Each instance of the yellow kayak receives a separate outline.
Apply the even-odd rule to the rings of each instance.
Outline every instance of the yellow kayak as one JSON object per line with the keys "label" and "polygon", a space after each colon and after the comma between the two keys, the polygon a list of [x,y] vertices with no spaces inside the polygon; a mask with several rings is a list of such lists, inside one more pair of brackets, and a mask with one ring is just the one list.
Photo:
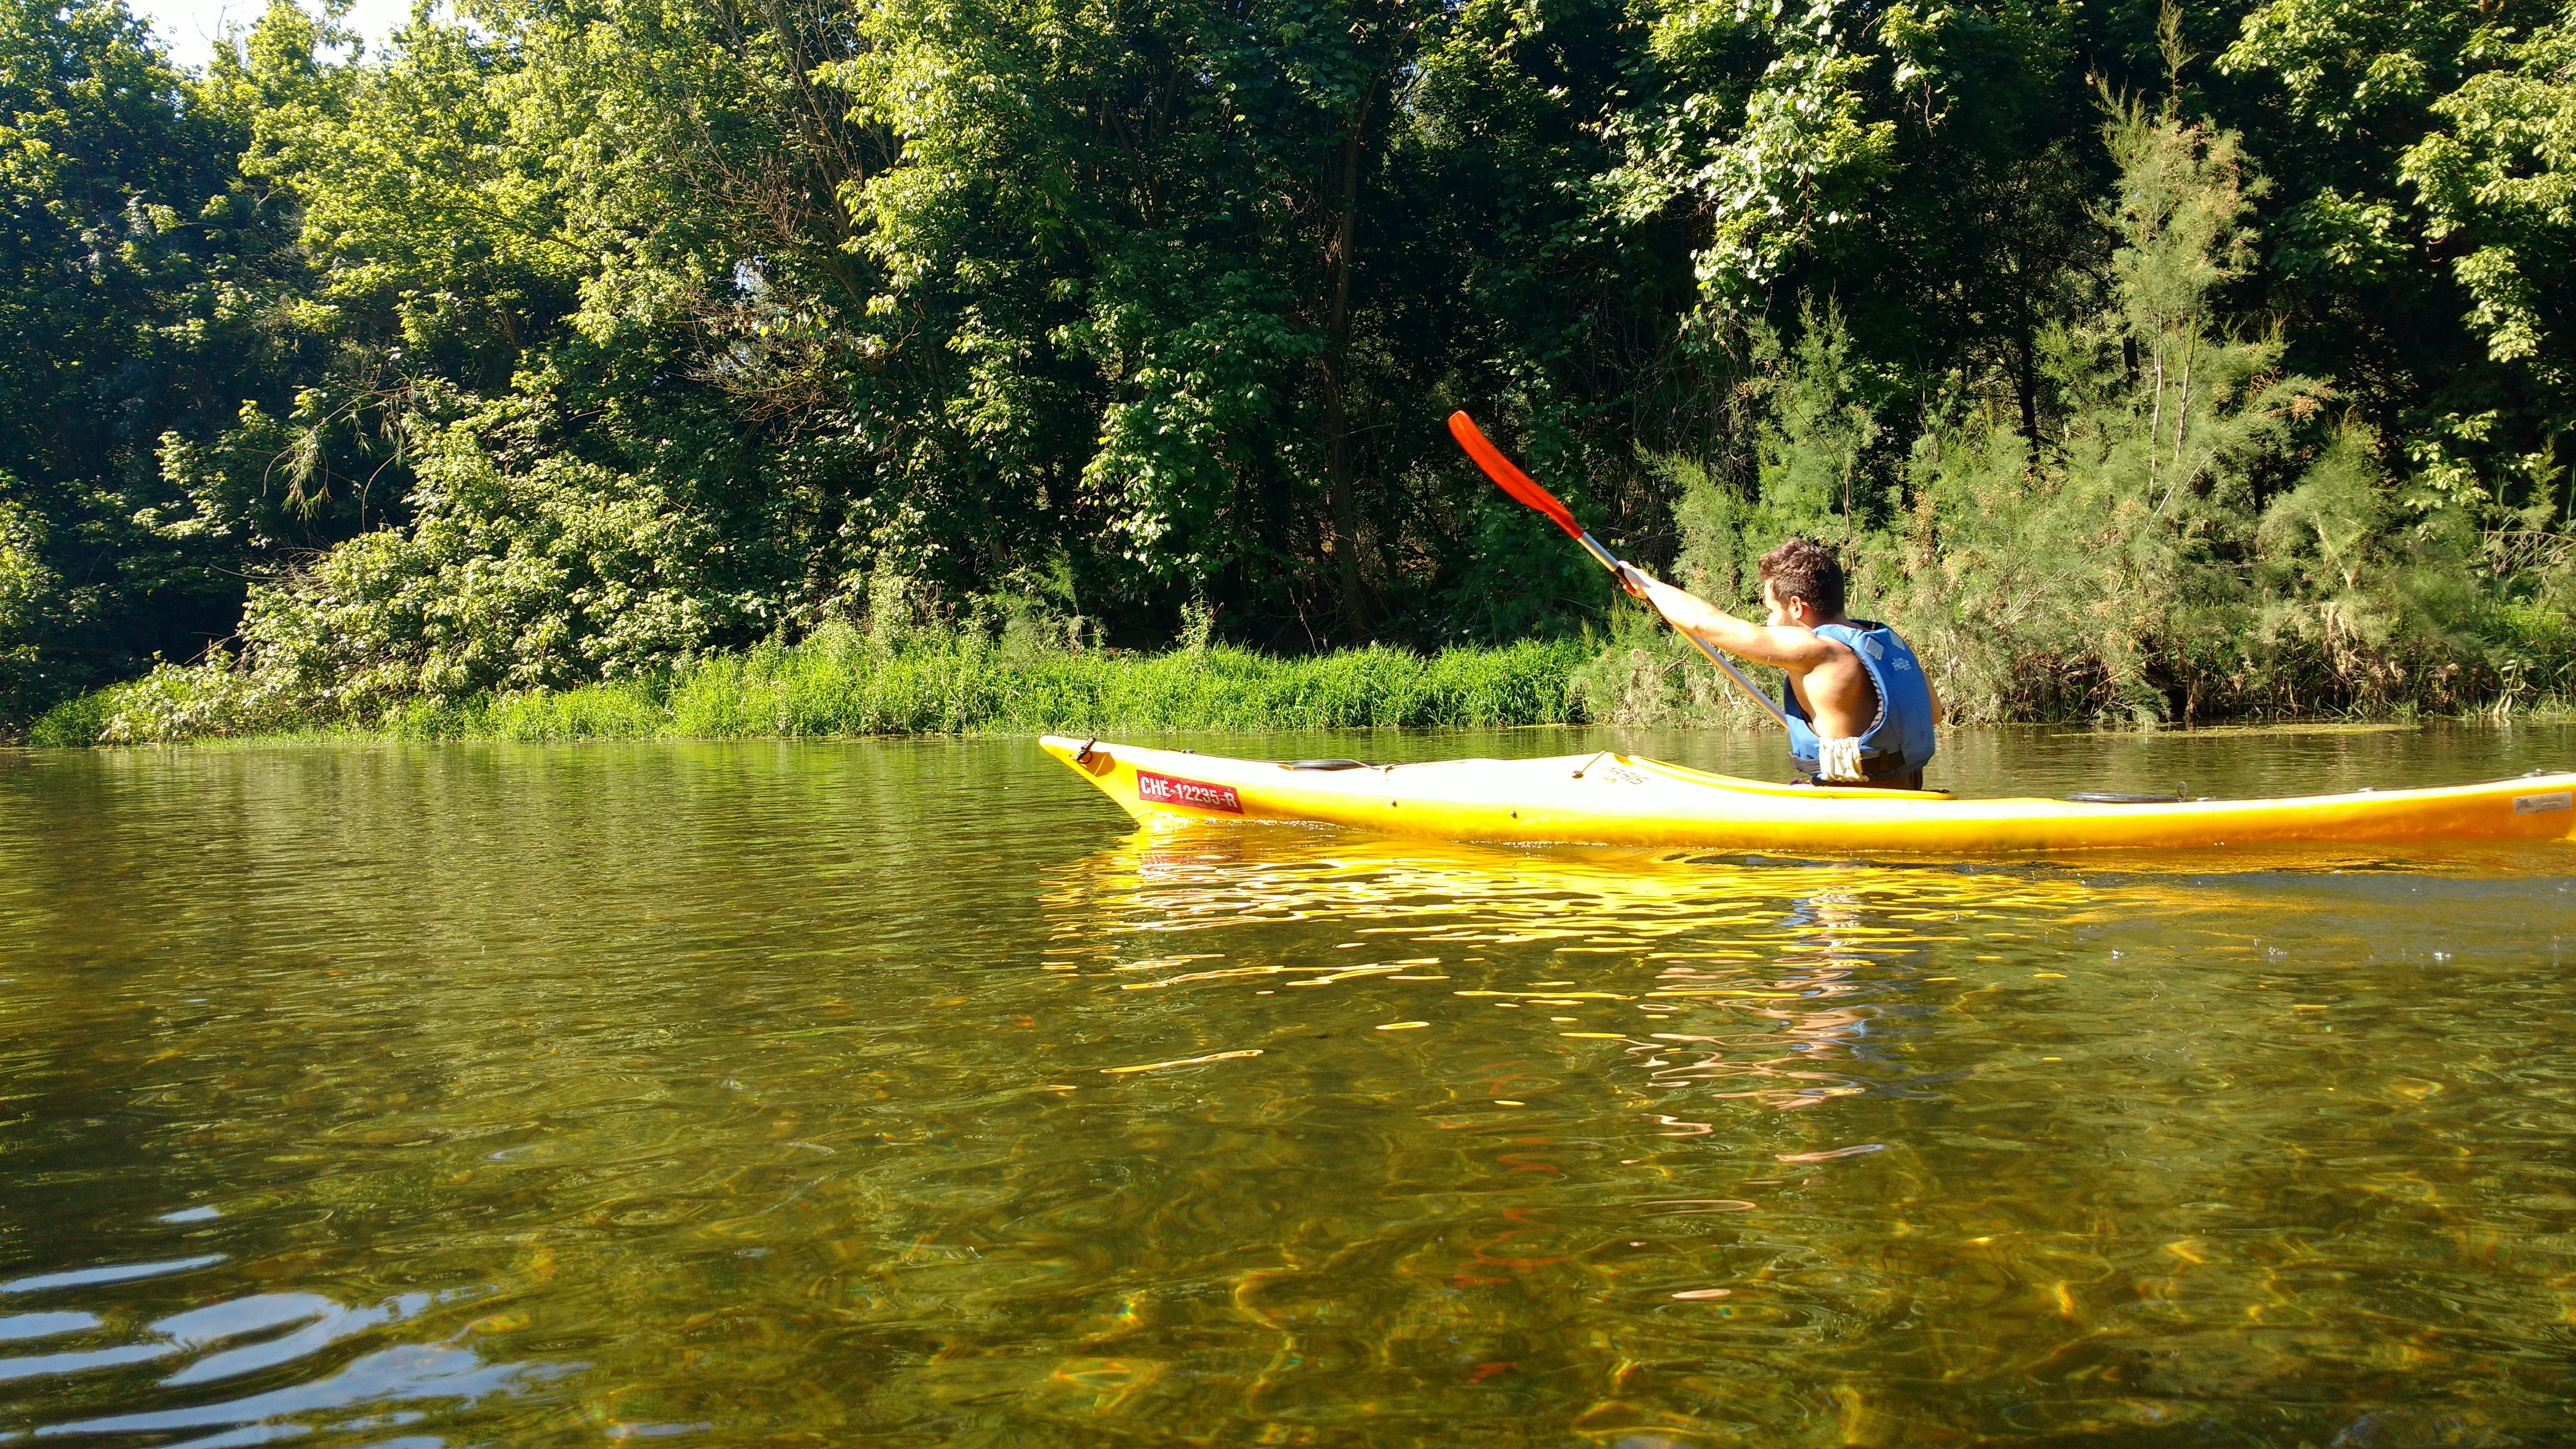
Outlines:
{"label": "yellow kayak", "polygon": [[1475,759],[1384,766],[1342,761],[1265,762],[1048,736],[1039,743],[1139,820],[1259,820],[1326,823],[1388,834],[1463,841],[1692,847],[1809,853],[1984,854],[2099,848],[2183,849],[2319,843],[2562,840],[2576,833],[2576,772],[2463,785],[2260,800],[1960,798],[1945,793],[1792,786],[1727,777],[1612,752],[1520,760]]}

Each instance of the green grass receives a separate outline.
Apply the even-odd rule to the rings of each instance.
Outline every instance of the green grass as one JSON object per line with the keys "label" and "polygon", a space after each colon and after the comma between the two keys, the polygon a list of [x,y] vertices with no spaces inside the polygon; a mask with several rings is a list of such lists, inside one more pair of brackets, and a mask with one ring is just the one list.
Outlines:
{"label": "green grass", "polygon": [[331,717],[260,699],[239,674],[170,670],[68,702],[45,715],[29,734],[36,744],[169,743],[195,739],[294,736],[538,740],[859,736],[928,733],[1001,733],[1503,726],[1581,722],[1588,718],[1575,677],[1597,647],[1569,639],[1424,655],[1381,647],[1288,659],[1222,646],[1151,655],[1010,650],[970,634],[917,640],[894,647],[842,629],[793,647],[769,646],[695,663],[658,676],[569,689],[499,692],[457,701],[408,701],[369,718]]}
{"label": "green grass", "polygon": [[[767,645],[646,676],[560,690],[529,689],[350,708],[335,691],[294,689],[224,665],[169,668],[62,703],[33,724],[29,743],[59,746],[274,739],[505,739],[781,738],[921,734],[1302,730],[1382,727],[1461,728],[1597,723],[1689,726],[1750,724],[1753,710],[1672,638],[1641,623],[1608,639],[1560,640],[1419,654],[1382,646],[1288,659],[1227,646],[1138,654],[1001,644],[977,632],[917,630],[889,640],[838,624],[795,646]],[[2563,716],[2571,701],[2555,692],[2511,702],[2515,715]],[[2405,700],[2381,717],[2415,718],[2417,706]]]}

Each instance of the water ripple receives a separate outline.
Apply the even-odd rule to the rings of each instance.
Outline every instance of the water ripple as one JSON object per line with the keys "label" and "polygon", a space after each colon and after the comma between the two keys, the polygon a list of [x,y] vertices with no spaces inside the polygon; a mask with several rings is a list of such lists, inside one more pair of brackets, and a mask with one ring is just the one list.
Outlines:
{"label": "water ripple", "polygon": [[329,1409],[428,1400],[470,1405],[493,1394],[517,1391],[568,1368],[488,1363],[471,1350],[445,1345],[412,1344],[393,1347],[362,1356],[326,1379],[231,1401],[188,1408],[126,1414],[41,1426],[34,1437],[136,1433],[228,1425],[255,1425],[274,1438],[313,1427],[267,1422]]}
{"label": "water ripple", "polygon": [[[1454,849],[1287,828],[1139,835],[1025,741],[100,752],[25,771],[0,754],[0,1182],[17,1204],[0,1239],[1,1432],[103,1444],[567,1444],[668,1437],[732,1443],[1587,1442],[1607,1446],[1949,1441],[2549,1442],[2563,1417],[2576,1178],[2561,1149],[2576,1114],[2576,995],[2559,959],[2576,926],[2565,856],[2466,856],[2337,874],[2314,858],[1899,868],[1632,851]],[[2314,786],[2362,766],[2508,775],[2576,742],[2565,732],[2461,737],[2400,759],[2387,739],[2304,745],[2246,774]],[[1961,736],[1953,765],[2019,785],[2129,763],[2224,788],[2212,746]],[[1559,751],[1569,735],[1279,742],[1282,756]],[[1739,745],[1701,735],[1655,747],[1705,766]]]}
{"label": "water ripple", "polygon": [[111,1265],[32,1276],[0,1283],[0,1294],[27,1294],[68,1287],[105,1285],[177,1274],[213,1265],[225,1260],[223,1253],[156,1262]]}

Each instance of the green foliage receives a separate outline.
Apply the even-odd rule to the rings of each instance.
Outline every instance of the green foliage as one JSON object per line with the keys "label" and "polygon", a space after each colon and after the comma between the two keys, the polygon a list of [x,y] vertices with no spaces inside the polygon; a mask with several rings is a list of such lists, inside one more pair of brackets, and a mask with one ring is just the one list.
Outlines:
{"label": "green foliage", "polygon": [[793,737],[898,733],[1500,726],[1578,722],[1587,717],[1572,680],[1591,652],[1580,641],[1532,642],[1497,650],[1449,650],[1431,657],[1380,647],[1285,660],[1223,645],[1145,656],[1027,645],[972,629],[912,628],[893,633],[834,623],[796,646],[769,644],[639,677],[570,689],[524,688],[403,701],[377,713],[297,711],[241,673],[222,668],[170,669],[60,705],[38,726],[39,743],[169,743],[228,736],[364,733],[406,738],[559,739]]}
{"label": "green foliage", "polygon": [[481,439],[509,431],[485,417],[454,425],[426,441],[419,458],[412,527],[368,533],[325,555],[287,587],[255,589],[239,634],[258,676],[281,696],[329,698],[339,708],[366,714],[398,700],[451,701],[497,689],[564,686],[581,680],[634,674],[702,652],[714,634],[759,626],[761,600],[723,587],[732,551],[726,538],[655,485],[576,459],[549,456],[520,472],[501,467]]}
{"label": "green foliage", "polygon": [[2378,0],[2273,0],[2252,13],[2219,64],[2233,74],[2277,78],[2291,130],[2277,137],[2270,164],[2288,181],[2273,263],[2300,344],[2323,368],[2363,384],[2359,399],[2382,434],[2403,440],[2414,488],[2469,511],[2483,528],[2567,522],[2560,437],[2576,418],[2569,344],[2547,321],[2567,306],[2571,114],[2569,19],[2556,7],[2529,0],[2476,4]]}
{"label": "green foliage", "polygon": [[2467,245],[2451,265],[2474,304],[2468,320],[2496,362],[2525,363],[2555,398],[2569,397],[2571,339],[2556,334],[2550,319],[2563,315],[2568,295],[2563,277],[2576,239],[2576,92],[2576,19],[2538,26],[2524,38],[2503,30],[2481,32],[2471,46],[2502,65],[2468,76],[2455,90],[2430,104],[2438,126],[2400,159],[2399,176],[2420,194],[2430,242]]}
{"label": "green foliage", "polygon": [[[1740,492],[1698,465],[1673,459],[1681,580],[1712,598],[1750,605],[1757,548],[1789,530],[1840,543],[1855,573],[1853,613],[1893,618],[1911,634],[1955,719],[2085,718],[2181,722],[2247,714],[2389,711],[2411,703],[2458,707],[2497,691],[2561,692],[2571,660],[2564,634],[2505,626],[2476,560],[2478,532],[2461,509],[2394,488],[2374,435],[2355,418],[2334,419],[2326,385],[2286,371],[2278,333],[2248,330],[2221,302],[2254,253],[2246,218],[2259,192],[2234,137],[2129,102],[2115,106],[2104,135],[2121,174],[2100,220],[2113,245],[2086,308],[2038,339],[2048,426],[2036,446],[2002,399],[1916,437],[1881,494],[1873,484],[1866,373],[1854,368],[1847,329],[1832,311],[1812,319],[1793,354],[1766,343],[1758,461]],[[1643,722],[1741,712],[1639,615],[1624,619],[1584,683],[1596,715]],[[2516,569],[2521,587],[2564,598],[2563,553]],[[1836,484],[1859,477],[1847,508]]]}
{"label": "green foliage", "polygon": [[34,722],[28,732],[28,742],[37,746],[78,747],[100,744],[124,694],[134,686],[126,684],[77,695],[55,704]]}
{"label": "green foliage", "polygon": [[[987,720],[974,649],[1090,675],[1103,645],[1180,650],[1211,681],[1246,649],[1399,660],[1471,643],[1606,638],[1569,708],[1645,719],[1729,710],[1712,677],[1620,605],[1589,562],[1462,465],[1437,419],[1468,406],[1613,544],[1742,605],[1757,554],[1793,530],[1847,549],[1862,603],[1933,640],[1964,712],[2201,718],[2233,711],[2488,706],[2568,687],[2570,492],[2569,18],[2527,1],[2269,0],[2246,11],[1955,3],[1303,0],[1254,8],[1199,0],[895,0],[868,6],[653,0],[421,10],[380,54],[284,0],[194,76],[176,72],[118,0],[0,0],[1,229],[0,730],[87,728],[49,706],[116,679],[132,738],[320,725],[436,731],[583,697],[576,733],[645,729],[697,677],[755,718]],[[891,665],[878,703],[760,676],[754,662],[857,620],[873,637],[945,628],[951,662]]]}
{"label": "green foliage", "polygon": [[192,113],[182,98],[184,86],[138,22],[113,0],[77,0],[72,5],[0,5],[0,628],[0,729],[86,684],[130,671],[152,647],[177,647],[221,610],[185,572],[189,552],[156,536],[148,511],[169,501],[151,465],[154,436],[202,394],[193,384],[246,330],[241,286],[225,273],[223,250],[261,247],[261,224],[226,181],[238,137],[217,119]]}
{"label": "green foliage", "polygon": [[2062,700],[2075,680],[2094,709],[2150,719],[2207,715],[2206,698],[2234,673],[2247,630],[2230,576],[2268,483],[2298,461],[2298,424],[2322,411],[2323,387],[2283,371],[2278,338],[2235,335],[2215,306],[2218,291],[2244,268],[2252,246],[2243,224],[2252,191],[2234,138],[2130,105],[2118,108],[2105,134],[2121,167],[2116,204],[2102,219],[2118,240],[2099,311],[2043,339],[2062,416],[2044,454],[1974,426],[1916,450],[1917,497],[1938,543],[1913,576],[1942,625],[1948,698],[1964,718],[2014,713],[2029,659]]}

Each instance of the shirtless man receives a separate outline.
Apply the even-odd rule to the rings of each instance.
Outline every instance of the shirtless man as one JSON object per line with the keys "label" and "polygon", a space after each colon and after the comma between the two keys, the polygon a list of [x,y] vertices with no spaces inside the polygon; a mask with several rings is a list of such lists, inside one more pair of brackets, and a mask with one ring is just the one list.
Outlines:
{"label": "shirtless man", "polygon": [[1851,620],[1844,614],[1845,579],[1833,553],[1802,538],[1791,538],[1762,557],[1758,567],[1769,618],[1764,626],[1740,620],[1687,593],[1622,564],[1622,585],[1677,627],[1741,658],[1781,668],[1787,676],[1781,704],[1788,718],[1792,764],[1816,783],[1920,789],[1924,764],[1933,757],[1940,707],[1928,677],[1905,640],[1885,624]]}

